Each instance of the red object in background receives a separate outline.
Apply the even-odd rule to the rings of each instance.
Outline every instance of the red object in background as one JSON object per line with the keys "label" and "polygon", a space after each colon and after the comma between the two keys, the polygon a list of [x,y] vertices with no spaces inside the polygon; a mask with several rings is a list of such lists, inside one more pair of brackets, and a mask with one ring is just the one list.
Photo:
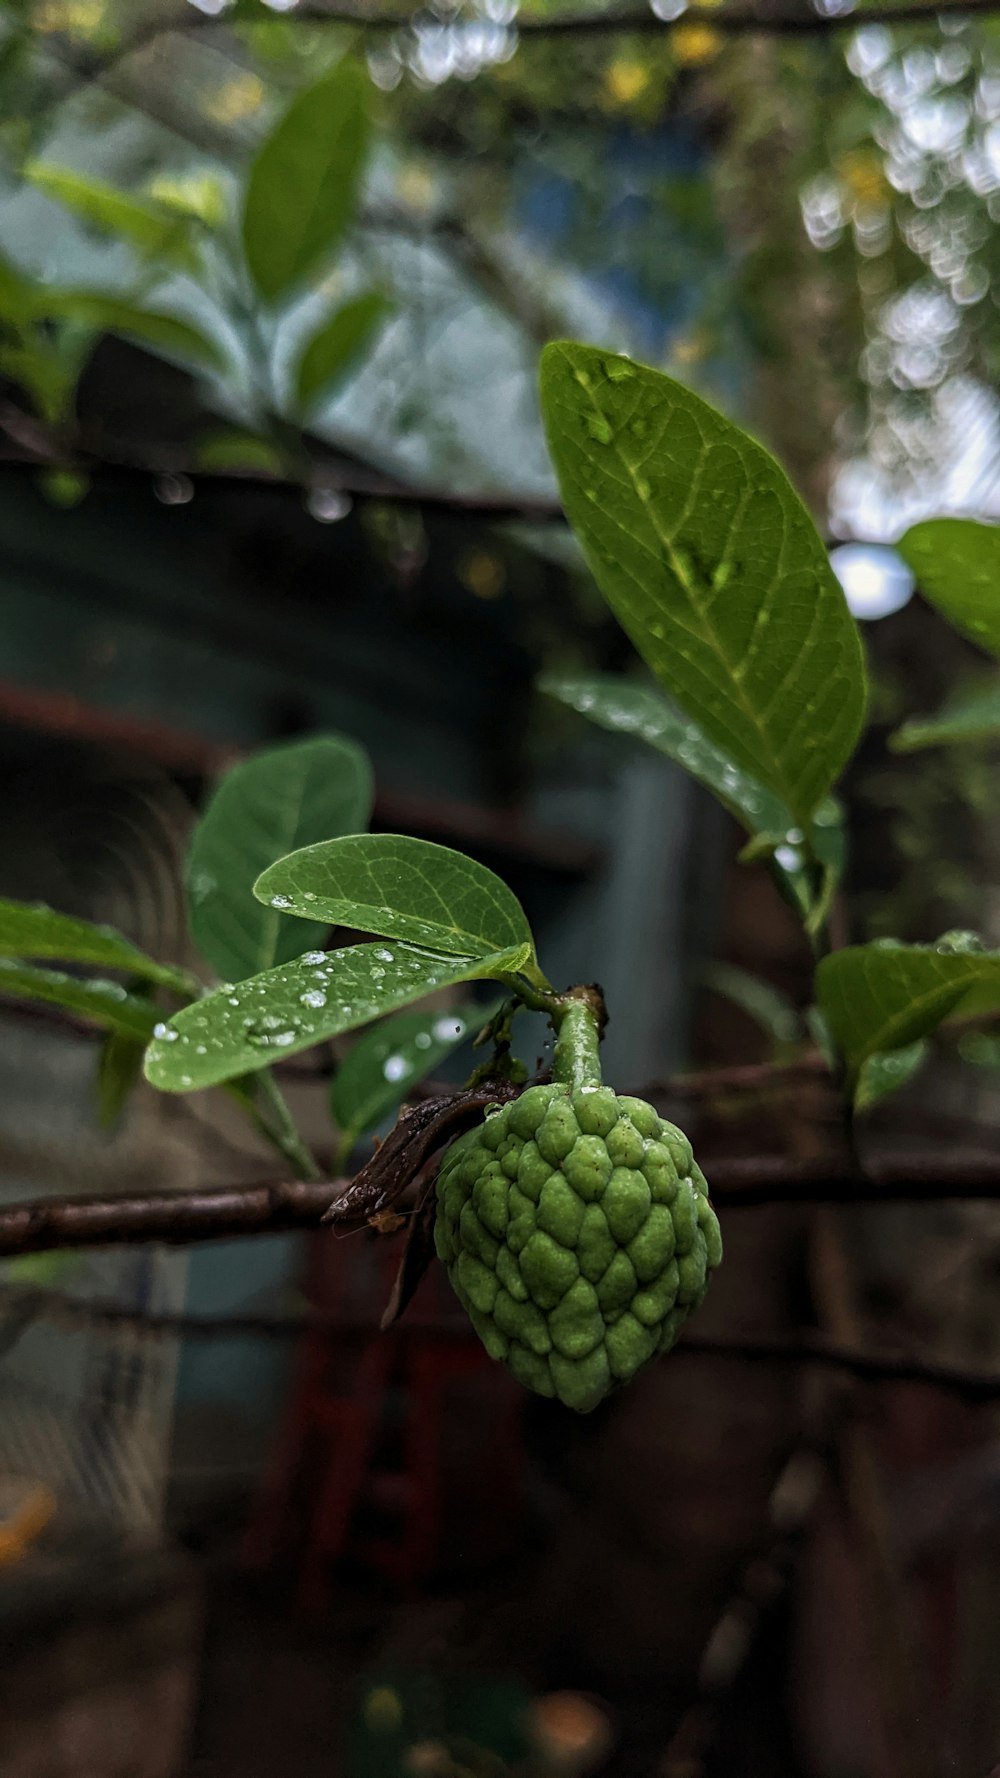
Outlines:
{"label": "red object in background", "polygon": [[[490,1360],[453,1295],[441,1267],[433,1264],[401,1323],[382,1333],[378,1322],[400,1260],[400,1242],[366,1233],[345,1237],[318,1235],[310,1240],[305,1290],[311,1309],[325,1324],[302,1335],[277,1446],[247,1527],[243,1554],[250,1565],[264,1565],[293,1544],[298,1548],[297,1603],[315,1613],[328,1603],[331,1566],[350,1548],[402,1588],[413,1587],[433,1571],[441,1552],[451,1466],[447,1434],[458,1425],[463,1466],[474,1465],[476,1490],[498,1502],[509,1519],[517,1509],[521,1473],[520,1392],[503,1368]],[[449,1398],[464,1379],[482,1377],[476,1396],[485,1410],[479,1441],[466,1413],[456,1421]],[[369,1505],[399,1520],[398,1534],[356,1537],[358,1512]]]}

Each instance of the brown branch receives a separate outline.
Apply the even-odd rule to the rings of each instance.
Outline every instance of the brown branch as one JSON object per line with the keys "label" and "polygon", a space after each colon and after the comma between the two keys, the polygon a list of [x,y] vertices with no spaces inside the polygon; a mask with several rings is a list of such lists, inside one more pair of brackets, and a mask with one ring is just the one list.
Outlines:
{"label": "brown branch", "polygon": [[[832,1369],[867,1383],[913,1383],[952,1393],[969,1402],[981,1404],[1000,1400],[1000,1374],[980,1371],[898,1352],[839,1345],[816,1337],[748,1336],[685,1336],[671,1355],[755,1364],[762,1363]],[[124,1329],[142,1336],[195,1338],[201,1340],[234,1339],[298,1340],[307,1332],[343,1334],[343,1323],[334,1316],[320,1314],[288,1315],[248,1312],[221,1315],[184,1312],[149,1312],[104,1299],[75,1298],[57,1289],[14,1286],[0,1302],[0,1338],[9,1316],[20,1328],[33,1318]],[[410,1317],[403,1325],[433,1335],[436,1323]]]}
{"label": "brown branch", "polygon": [[639,1096],[651,1099],[666,1097],[694,1099],[733,1093],[753,1093],[791,1086],[830,1075],[828,1063],[820,1051],[815,1051],[792,1062],[781,1064],[763,1062],[692,1072],[648,1083],[640,1091]]}
{"label": "brown branch", "polygon": [[[331,1180],[314,1182],[282,1181],[172,1193],[141,1193],[106,1197],[50,1198],[0,1206],[0,1258],[62,1248],[152,1242],[187,1244],[236,1236],[318,1228],[324,1216],[350,1181]],[[796,1161],[783,1156],[706,1160],[714,1205],[729,1211],[769,1204],[935,1202],[951,1199],[1000,1199],[1000,1159],[988,1153],[971,1153],[941,1156],[884,1154],[869,1161],[865,1178],[858,1179],[846,1169],[842,1158]]]}
{"label": "brown branch", "polygon": [[[515,18],[508,28],[513,39],[576,36],[605,36],[623,33],[662,34],[690,24],[708,25],[722,35],[828,36],[871,23],[893,24],[936,23],[940,17],[990,15],[1000,9],[996,0],[951,0],[945,5],[927,5],[918,0],[906,0],[898,6],[869,6],[861,10],[829,15],[799,6],[764,12],[754,5],[690,6],[675,19],[663,20],[649,9],[610,8],[602,12],[568,12],[551,16]],[[347,26],[361,30],[367,35],[406,32],[418,24],[446,26],[481,25],[477,16],[450,22],[419,11],[373,11],[325,0],[297,0],[293,18],[301,22]],[[184,20],[151,21],[107,56],[75,56],[74,71],[83,80],[98,80],[115,71],[127,58],[167,35],[189,35],[227,28],[227,19],[196,13]]]}

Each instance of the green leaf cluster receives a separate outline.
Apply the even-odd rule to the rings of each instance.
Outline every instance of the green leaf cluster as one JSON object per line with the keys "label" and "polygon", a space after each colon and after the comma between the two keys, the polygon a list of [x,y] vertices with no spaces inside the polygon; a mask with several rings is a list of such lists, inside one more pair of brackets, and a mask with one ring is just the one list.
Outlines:
{"label": "green leaf cluster", "polygon": [[[276,409],[280,323],[287,309],[312,288],[323,288],[355,214],[371,146],[370,83],[361,64],[348,56],[291,101],[253,157],[240,191],[238,227],[229,221],[224,191],[208,173],[153,180],[146,192],[137,195],[48,160],[25,161],[22,175],[50,200],[68,210],[90,231],[126,246],[135,261],[131,290],[58,289],[0,262],[0,371],[23,390],[47,423],[63,423],[71,416],[77,383],[96,341],[113,333],[231,382],[232,399],[251,422],[243,438],[255,445],[254,468],[295,469],[287,419]],[[289,407],[300,418],[331,394],[363,357],[391,310],[388,294],[374,287],[327,303],[305,339],[297,343],[290,370]],[[198,306],[213,316],[209,331],[157,301],[157,287],[178,275],[196,288]],[[227,335],[239,338],[245,362],[236,366],[220,342]],[[231,466],[215,449],[216,465]],[[237,458],[246,463],[246,441]],[[289,355],[280,342],[281,364]]]}

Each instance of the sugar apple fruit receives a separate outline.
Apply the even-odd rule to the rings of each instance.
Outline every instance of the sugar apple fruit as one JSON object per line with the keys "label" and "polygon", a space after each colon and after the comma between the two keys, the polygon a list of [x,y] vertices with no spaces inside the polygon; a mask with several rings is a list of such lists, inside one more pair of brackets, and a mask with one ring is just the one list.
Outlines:
{"label": "sugar apple fruit", "polygon": [[557,1047],[556,1078],[493,1111],[447,1150],[438,1174],[435,1246],[458,1296],[490,1356],[505,1361],[519,1382],[580,1412],[589,1412],[613,1389],[628,1381],[643,1364],[672,1347],[683,1323],[704,1297],[710,1271],[721,1262],[721,1236],[704,1180],[685,1135],[641,1099],[616,1093],[600,1083],[595,1041],[582,1066],[569,1066]]}

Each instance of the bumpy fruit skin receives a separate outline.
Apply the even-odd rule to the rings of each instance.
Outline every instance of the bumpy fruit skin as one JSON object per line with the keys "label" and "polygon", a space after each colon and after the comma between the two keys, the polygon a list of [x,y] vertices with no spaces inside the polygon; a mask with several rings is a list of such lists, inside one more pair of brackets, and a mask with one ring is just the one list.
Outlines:
{"label": "bumpy fruit skin", "polygon": [[722,1260],[721,1236],[705,1183],[686,1136],[641,1099],[615,1094],[609,1087],[534,1086],[453,1144],[442,1160],[437,1183],[436,1250],[489,1355],[505,1362],[522,1385],[586,1413],[654,1356],[669,1350],[686,1318],[703,1301],[709,1272]]}

